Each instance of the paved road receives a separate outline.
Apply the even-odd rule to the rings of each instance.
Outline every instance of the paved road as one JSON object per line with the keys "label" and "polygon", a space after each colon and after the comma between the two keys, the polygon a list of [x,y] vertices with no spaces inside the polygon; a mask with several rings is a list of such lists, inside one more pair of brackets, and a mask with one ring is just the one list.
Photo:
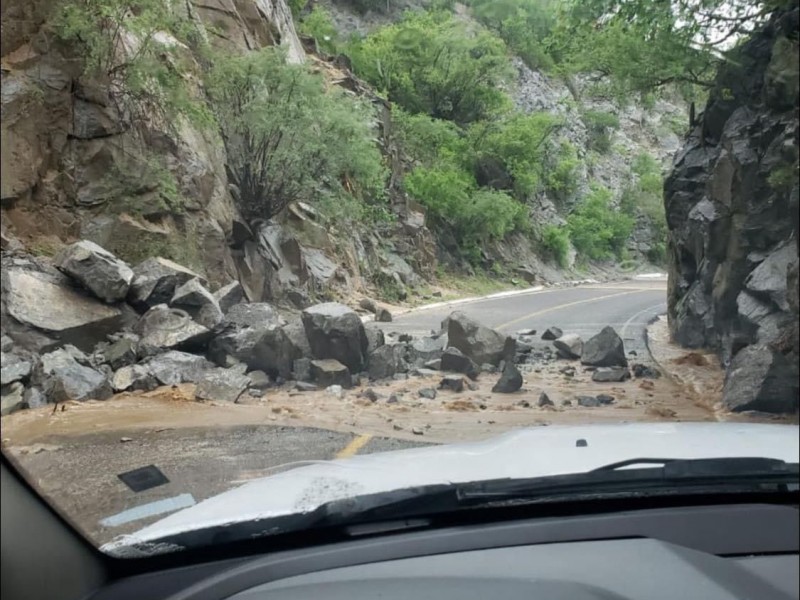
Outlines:
{"label": "paved road", "polygon": [[[57,501],[59,505],[98,541],[104,542],[119,534],[132,531],[156,519],[151,517],[113,526],[100,524],[102,519],[156,501],[191,493],[194,500],[199,501],[228,489],[232,484],[272,473],[276,466],[300,460],[324,460],[422,445],[410,441],[350,434],[310,428],[263,425],[195,429],[106,431],[46,440],[47,447],[11,449],[36,483]],[[507,332],[530,328],[542,331],[548,326],[555,325],[588,338],[606,325],[613,325],[626,341],[626,349],[637,351],[639,360],[648,360],[644,340],[645,325],[652,317],[665,311],[665,282],[628,282],[550,290],[415,311],[397,318],[395,322],[381,325],[388,331],[427,334],[455,309],[463,311],[480,322]],[[143,492],[134,493],[117,478],[117,474],[148,465],[157,465],[169,479],[169,483]]]}

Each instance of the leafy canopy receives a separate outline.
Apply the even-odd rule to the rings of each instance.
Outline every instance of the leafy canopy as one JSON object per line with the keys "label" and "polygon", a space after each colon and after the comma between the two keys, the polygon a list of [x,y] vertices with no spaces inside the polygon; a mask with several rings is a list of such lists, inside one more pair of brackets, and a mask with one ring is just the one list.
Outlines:
{"label": "leafy canopy", "polygon": [[604,187],[594,186],[590,193],[574,210],[567,218],[567,228],[573,244],[578,252],[586,258],[597,260],[609,259],[615,256],[620,257],[633,228],[634,221],[632,217],[615,211],[611,206],[611,192]]}

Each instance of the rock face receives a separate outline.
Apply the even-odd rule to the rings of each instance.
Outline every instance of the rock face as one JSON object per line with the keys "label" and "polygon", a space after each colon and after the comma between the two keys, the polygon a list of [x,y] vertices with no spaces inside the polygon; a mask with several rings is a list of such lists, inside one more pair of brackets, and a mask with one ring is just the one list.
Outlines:
{"label": "rock face", "polygon": [[201,280],[206,283],[199,275],[182,266],[167,259],[153,256],[133,268],[134,275],[127,298],[128,302],[139,311],[143,312],[150,308],[160,304],[166,304],[170,302],[177,288],[193,279]]}
{"label": "rock face", "polygon": [[581,356],[581,363],[587,365],[600,367],[627,366],[627,359],[625,354],[623,341],[612,327],[606,326],[597,334],[591,338],[584,344]]}
{"label": "rock face", "polygon": [[798,394],[797,370],[785,356],[766,346],[760,345],[752,345],[743,349],[734,357],[727,374],[723,394],[723,403],[730,410],[737,412],[750,410],[775,413],[791,413],[796,409]]}
{"label": "rock face", "polygon": [[108,303],[113,303],[123,300],[127,294],[134,274],[130,267],[112,254],[93,242],[84,240],[70,245],[61,251],[54,259],[55,266],[90,290],[95,296]]}
{"label": "rock face", "polygon": [[335,359],[345,365],[353,372],[361,372],[366,364],[366,356],[368,345],[365,329],[359,316],[352,310],[346,306],[338,303],[324,303],[305,309],[302,313],[302,319],[313,357],[319,359]]}
{"label": "rock face", "polygon": [[[775,12],[766,26],[741,45],[735,58],[721,69],[700,122],[676,156],[672,171],[665,183],[665,204],[669,229],[669,326],[674,340],[687,347],[707,347],[717,350],[732,382],[762,380],[767,366],[781,362],[771,352],[747,365],[735,357],[750,345],[767,346],[786,356],[788,368],[769,367],[771,390],[788,390],[791,386],[776,384],[775,377],[797,378],[798,356],[797,334],[798,308],[790,299],[796,291],[797,251],[798,188],[797,171],[799,126],[796,108],[798,101],[797,48],[791,37],[797,33],[799,8],[795,6]],[[724,403],[730,407],[762,404],[761,386],[738,386],[731,384],[724,391]],[[769,402],[770,407],[797,410],[797,395],[792,400]]]}
{"label": "rock face", "polygon": [[449,345],[458,349],[477,364],[487,363],[496,366],[505,358],[513,359],[515,349],[513,339],[509,345],[507,341],[507,336],[482,325],[471,319],[462,312],[456,312],[451,314],[442,325],[447,332]]}

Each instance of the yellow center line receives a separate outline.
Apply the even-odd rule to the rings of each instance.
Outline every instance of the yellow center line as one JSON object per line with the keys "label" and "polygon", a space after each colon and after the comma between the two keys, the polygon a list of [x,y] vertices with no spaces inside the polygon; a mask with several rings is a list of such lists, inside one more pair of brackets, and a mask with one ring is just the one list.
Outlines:
{"label": "yellow center line", "polygon": [[565,308],[597,301],[605,299],[638,293],[652,290],[637,289],[637,290],[605,295],[587,299],[572,302],[540,310],[502,324],[495,328],[501,330],[540,315]]}
{"label": "yellow center line", "polygon": [[351,441],[335,455],[335,458],[340,459],[349,458],[353,456],[371,440],[373,436],[370,434],[362,434]]}

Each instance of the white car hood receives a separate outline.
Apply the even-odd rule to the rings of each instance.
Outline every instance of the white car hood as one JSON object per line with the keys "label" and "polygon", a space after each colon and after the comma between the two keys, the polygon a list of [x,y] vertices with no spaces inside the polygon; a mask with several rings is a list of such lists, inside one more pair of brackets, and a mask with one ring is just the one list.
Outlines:
{"label": "white car hood", "polygon": [[[539,427],[513,431],[484,441],[427,447],[361,456],[312,464],[252,481],[173,514],[129,536],[123,536],[102,548],[112,553],[126,546],[135,545],[191,530],[308,512],[332,500],[423,485],[466,482],[502,478],[524,478],[580,472],[631,458],[681,458],[764,457],[796,462],[800,448],[800,429],[792,425],[718,423],[649,423],[637,424]],[[586,440],[586,446],[576,446],[578,439]]]}

